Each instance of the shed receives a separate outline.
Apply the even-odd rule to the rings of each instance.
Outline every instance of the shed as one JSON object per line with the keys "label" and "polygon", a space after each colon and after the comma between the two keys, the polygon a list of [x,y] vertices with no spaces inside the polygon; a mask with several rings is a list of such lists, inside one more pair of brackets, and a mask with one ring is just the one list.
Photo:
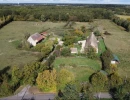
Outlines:
{"label": "shed", "polygon": [[111,60],[111,64],[118,64],[120,62],[118,56],[117,57],[114,53],[113,55],[113,59]]}
{"label": "shed", "polygon": [[77,54],[78,52],[77,48],[70,48],[72,54]]}

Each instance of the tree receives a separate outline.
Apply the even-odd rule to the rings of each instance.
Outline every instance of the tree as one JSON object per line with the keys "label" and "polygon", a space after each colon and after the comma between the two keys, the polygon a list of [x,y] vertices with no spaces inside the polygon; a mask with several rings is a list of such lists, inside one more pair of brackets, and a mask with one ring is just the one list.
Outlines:
{"label": "tree", "polygon": [[61,69],[57,76],[57,81],[59,89],[60,88],[65,87],[66,84],[71,82],[74,81],[74,77],[73,73],[72,73],[66,69]]}
{"label": "tree", "polygon": [[[75,35],[76,34],[78,36],[82,36],[83,34],[83,32],[79,29],[75,29],[74,34]],[[83,29],[83,31],[84,31],[84,30]]]}
{"label": "tree", "polygon": [[128,26],[128,31],[130,31],[130,23]]}
{"label": "tree", "polygon": [[47,62],[47,66],[48,64],[49,68],[54,61],[55,59],[55,57],[56,56],[52,55],[48,58]]}
{"label": "tree", "polygon": [[64,56],[70,56],[71,52],[69,48],[63,48],[61,51],[61,55]]}
{"label": "tree", "polygon": [[91,82],[94,87],[96,91],[97,92],[102,90],[105,86],[105,83],[106,85],[108,78],[107,80],[107,76],[100,72],[96,72],[98,73],[93,74],[91,78]]}
{"label": "tree", "polygon": [[45,17],[42,13],[41,17],[41,21],[43,21],[44,23],[45,19]]}
{"label": "tree", "polygon": [[3,96],[11,95],[13,92],[13,90],[11,86],[8,81],[9,80],[7,75],[4,74],[2,77],[3,77],[3,81],[0,85],[0,97],[5,97]]}
{"label": "tree", "polygon": [[91,46],[86,49],[88,50],[85,50],[85,52],[88,58],[92,59],[96,59],[97,57],[96,50],[92,47]]}
{"label": "tree", "polygon": [[36,80],[36,78],[38,74],[40,67],[40,63],[39,62],[35,62],[35,63],[28,64],[24,66],[23,71],[23,76],[24,74],[23,79],[23,83],[26,84],[31,84],[31,85],[35,84]]}
{"label": "tree", "polygon": [[16,84],[17,85],[20,80],[23,76],[22,74],[24,73],[16,66],[15,66],[13,67],[12,68],[12,80],[13,84]]}
{"label": "tree", "polygon": [[112,52],[107,48],[105,52],[103,52],[101,56],[102,64],[102,66],[103,64],[102,69],[107,71],[108,73],[110,70],[110,65],[111,61],[113,58]]}
{"label": "tree", "polygon": [[113,88],[123,84],[122,78],[116,73],[112,73],[109,77],[109,83],[111,88]]}
{"label": "tree", "polygon": [[38,76],[36,80],[38,87],[43,91],[48,91],[46,92],[51,91],[55,92],[56,90],[56,84],[57,86],[56,81],[56,70],[54,69],[52,70],[46,70],[41,73],[38,73]]}
{"label": "tree", "polygon": [[55,37],[54,44],[58,44],[58,39],[56,38]]}
{"label": "tree", "polygon": [[86,33],[87,30],[85,26],[81,26],[81,31],[84,33]]}
{"label": "tree", "polygon": [[64,87],[63,98],[62,96],[63,100],[80,100],[79,93],[75,85],[71,84],[67,84],[65,88]]}

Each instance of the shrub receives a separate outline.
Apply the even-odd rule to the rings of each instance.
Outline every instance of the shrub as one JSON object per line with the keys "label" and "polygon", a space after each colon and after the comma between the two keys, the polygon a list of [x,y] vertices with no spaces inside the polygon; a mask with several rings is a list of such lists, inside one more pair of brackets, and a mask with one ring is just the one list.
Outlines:
{"label": "shrub", "polygon": [[97,30],[94,32],[95,36],[101,36],[101,33]]}
{"label": "shrub", "polygon": [[70,56],[71,54],[70,48],[63,48],[61,51],[61,55],[67,57],[65,56]]}

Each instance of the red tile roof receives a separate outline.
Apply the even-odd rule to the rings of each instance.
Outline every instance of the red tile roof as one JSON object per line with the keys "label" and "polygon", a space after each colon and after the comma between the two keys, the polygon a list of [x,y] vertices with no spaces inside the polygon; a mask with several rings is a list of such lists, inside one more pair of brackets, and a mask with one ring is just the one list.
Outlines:
{"label": "red tile roof", "polygon": [[32,35],[31,34],[31,38],[34,40],[37,40],[38,42],[43,39],[43,36],[41,34],[37,33],[36,33]]}

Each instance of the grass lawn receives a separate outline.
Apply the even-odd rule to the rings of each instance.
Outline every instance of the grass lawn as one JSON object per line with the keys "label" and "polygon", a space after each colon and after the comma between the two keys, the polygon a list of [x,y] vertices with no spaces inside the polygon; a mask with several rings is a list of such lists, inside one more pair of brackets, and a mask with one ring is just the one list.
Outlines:
{"label": "grass lawn", "polygon": [[33,34],[37,32],[41,32],[39,31],[50,28],[58,27],[58,28],[64,25],[64,23],[60,23],[44,22],[45,23],[40,22],[18,21],[14,21],[12,22],[1,29],[0,30],[0,69],[2,69],[7,66],[18,65],[22,65],[36,60],[37,58],[33,53],[22,50],[18,50],[16,49],[14,44],[17,44],[17,41],[21,41],[24,37],[24,34],[28,33]]}
{"label": "grass lawn", "polygon": [[112,21],[108,20],[95,20],[94,24],[97,24],[98,26],[104,28],[102,29],[106,29],[103,31],[108,31],[108,32],[112,34],[110,35],[103,35],[104,37],[104,41],[107,47],[111,49],[109,50],[112,50],[113,53],[117,55],[120,61],[120,64],[118,65],[118,69],[121,76],[126,76],[127,74],[127,77],[130,77],[130,67],[129,69],[130,63],[130,32],[127,32],[123,30],[114,23]]}
{"label": "grass lawn", "polygon": [[126,15],[117,15],[115,16],[119,17],[123,19],[127,19],[130,18],[130,16]]}
{"label": "grass lawn", "polygon": [[106,49],[106,47],[103,39],[101,39],[103,38],[99,39],[98,48],[99,52],[98,50],[98,54],[100,57],[101,53],[103,53]]}
{"label": "grass lawn", "polygon": [[[54,66],[57,70],[58,69],[63,65],[69,70],[74,73],[75,76],[77,81],[80,82],[84,81],[88,81],[90,75],[96,71],[101,69],[101,65],[100,61],[93,60],[83,57],[58,57],[54,62]],[[73,66],[74,67],[69,67],[69,66]]]}

